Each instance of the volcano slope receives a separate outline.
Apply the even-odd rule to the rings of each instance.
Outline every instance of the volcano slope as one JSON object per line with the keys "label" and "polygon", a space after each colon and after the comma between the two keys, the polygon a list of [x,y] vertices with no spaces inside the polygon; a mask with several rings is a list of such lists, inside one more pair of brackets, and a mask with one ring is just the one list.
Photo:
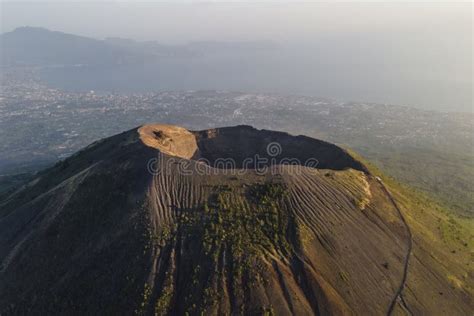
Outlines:
{"label": "volcano slope", "polygon": [[[466,269],[451,262],[438,251],[434,257],[428,241],[413,233],[407,220],[383,182],[369,172],[365,165],[337,146],[311,138],[241,126],[194,132],[168,125],[146,125],[95,143],[38,175],[34,180],[0,201],[0,314],[232,314],[323,314],[361,314],[366,315],[428,313],[469,314],[472,310],[471,275],[453,286],[448,277],[452,265],[456,275],[466,273]],[[264,161],[257,163],[256,155]]]}

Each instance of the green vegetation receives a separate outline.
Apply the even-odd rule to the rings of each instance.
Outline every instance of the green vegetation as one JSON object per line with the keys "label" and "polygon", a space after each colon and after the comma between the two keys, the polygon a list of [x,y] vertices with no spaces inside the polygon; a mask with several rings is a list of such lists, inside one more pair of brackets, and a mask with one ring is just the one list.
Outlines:
{"label": "green vegetation", "polygon": [[[195,250],[189,256],[189,265],[190,273],[186,290],[188,294],[182,303],[190,314],[201,313],[216,307],[218,300],[222,293],[214,288],[213,284],[219,284],[225,277],[231,282],[235,297],[244,297],[243,287],[265,282],[262,259],[267,255],[287,257],[294,251],[288,238],[289,225],[292,220],[282,208],[282,201],[287,193],[283,185],[275,183],[264,183],[251,185],[244,190],[240,187],[217,186],[208,201],[196,210],[183,210],[174,225],[164,227],[157,236],[149,235],[148,237],[153,246],[162,249],[181,240],[183,247]],[[173,277],[169,269],[165,276],[165,280],[155,304],[155,312],[167,311],[171,303],[173,290]],[[203,297],[195,296],[199,292],[203,293]],[[271,308],[264,311],[271,314]],[[242,305],[237,309],[244,310]]]}
{"label": "green vegetation", "polygon": [[16,189],[23,184],[27,183],[29,181],[33,178],[34,173],[17,173],[19,174],[5,175],[1,175],[0,178],[0,198],[5,197],[9,194],[10,194]]}
{"label": "green vegetation", "polygon": [[345,281],[343,282],[347,283],[349,279],[348,273],[347,275],[347,272],[341,271],[340,270],[339,275],[342,281]]}
{"label": "green vegetation", "polygon": [[273,309],[273,307],[267,307],[262,309],[262,315],[265,316],[271,316],[275,315],[275,313]]}
{"label": "green vegetation", "polygon": [[432,196],[436,199],[438,203],[458,214],[470,217],[474,216],[473,210],[474,200],[474,158],[471,152],[468,150],[464,152],[420,147],[406,147],[394,149],[390,147],[381,147],[376,150],[369,148],[354,148],[363,154],[371,161],[383,170],[385,174],[390,175],[397,180],[417,189],[422,192]]}
{"label": "green vegetation", "polygon": [[170,307],[172,296],[173,298],[173,292],[174,288],[172,276],[171,272],[168,270],[165,274],[165,283],[163,287],[160,295],[158,299],[155,304],[155,315],[167,315]]}
{"label": "green vegetation", "polygon": [[151,288],[146,282],[144,285],[142,297],[142,301],[140,305],[138,310],[135,313],[138,315],[145,315],[146,313],[146,307],[149,302],[152,289]]}
{"label": "green vegetation", "polygon": [[223,246],[231,248],[233,260],[245,261],[260,254],[265,250],[273,252],[281,251],[288,254],[290,250],[286,235],[289,220],[287,213],[283,212],[279,203],[286,193],[282,185],[266,183],[253,185],[241,196],[230,191],[221,189],[203,209],[205,216],[203,243],[206,253],[216,255],[216,249]]}
{"label": "green vegetation", "polygon": [[457,215],[456,211],[442,200],[429,194],[422,190],[414,188],[398,181],[394,177],[387,176],[371,163],[356,154],[351,152],[352,155],[363,161],[372,174],[381,177],[387,188],[391,191],[404,214],[415,235],[420,235],[436,249],[450,252],[452,256],[455,256],[455,260],[472,270],[472,263],[474,259],[474,219]]}

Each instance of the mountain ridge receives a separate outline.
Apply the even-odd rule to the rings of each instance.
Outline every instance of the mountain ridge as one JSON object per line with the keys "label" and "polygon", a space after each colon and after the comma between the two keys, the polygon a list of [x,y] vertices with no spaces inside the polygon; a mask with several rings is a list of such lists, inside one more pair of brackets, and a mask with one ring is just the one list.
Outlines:
{"label": "mountain ridge", "polygon": [[236,50],[240,52],[257,50],[267,50],[276,48],[273,42],[218,42],[193,42],[181,45],[170,45],[162,44],[156,41],[138,41],[131,39],[112,37],[100,39],[58,31],[54,31],[43,27],[22,26],[11,31],[0,34],[0,41],[2,45],[2,55],[1,62],[5,66],[104,66],[134,64],[138,65],[149,62],[155,62],[160,59],[189,58],[198,58],[208,54],[230,52]]}

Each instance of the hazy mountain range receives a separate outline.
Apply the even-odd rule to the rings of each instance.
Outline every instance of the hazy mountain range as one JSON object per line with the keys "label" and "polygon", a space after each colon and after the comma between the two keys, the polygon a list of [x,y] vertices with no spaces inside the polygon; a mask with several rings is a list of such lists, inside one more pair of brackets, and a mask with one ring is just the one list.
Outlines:
{"label": "hazy mountain range", "polygon": [[[235,91],[264,92],[274,92],[286,94],[300,94],[356,101],[403,104],[429,109],[472,112],[472,79],[459,72],[459,64],[450,65],[442,59],[442,50],[429,51],[435,56],[428,56],[423,50],[405,51],[412,46],[394,49],[387,38],[368,39],[355,36],[344,35],[299,42],[285,42],[259,41],[237,42],[217,41],[195,42],[179,45],[164,45],[154,41],[141,42],[120,38],[108,38],[101,40],[52,31],[42,28],[22,27],[0,36],[3,65],[29,65],[41,68],[41,77],[53,87],[74,91],[145,92],[149,91],[218,89]],[[434,59],[436,63],[427,65],[426,61]]]}
{"label": "hazy mountain range", "polygon": [[275,44],[268,42],[194,42],[186,45],[176,46],[162,45],[155,41],[139,42],[130,39],[116,38],[108,38],[101,40],[59,32],[36,27],[20,27],[11,32],[2,34],[0,38],[2,49],[2,65],[7,66],[106,66],[114,66],[126,64],[150,63],[162,58],[190,58],[199,56],[205,53],[208,54],[226,52],[237,52],[272,49]]}

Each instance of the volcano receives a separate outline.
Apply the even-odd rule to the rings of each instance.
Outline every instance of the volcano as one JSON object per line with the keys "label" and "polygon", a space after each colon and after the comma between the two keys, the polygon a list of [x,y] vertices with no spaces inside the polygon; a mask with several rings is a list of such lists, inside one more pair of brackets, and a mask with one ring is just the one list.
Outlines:
{"label": "volcano", "polygon": [[362,314],[366,315],[428,313],[469,314],[472,310],[472,294],[465,286],[452,287],[441,264],[443,258],[424,262],[420,253],[430,251],[429,244],[417,240],[404,212],[381,179],[370,172],[366,165],[338,146],[308,137],[241,126],[194,131],[171,125],[149,124],[96,142],[56,165],[37,174],[35,179],[0,200],[0,314],[152,314],[167,315],[236,314],[317,315]]}

